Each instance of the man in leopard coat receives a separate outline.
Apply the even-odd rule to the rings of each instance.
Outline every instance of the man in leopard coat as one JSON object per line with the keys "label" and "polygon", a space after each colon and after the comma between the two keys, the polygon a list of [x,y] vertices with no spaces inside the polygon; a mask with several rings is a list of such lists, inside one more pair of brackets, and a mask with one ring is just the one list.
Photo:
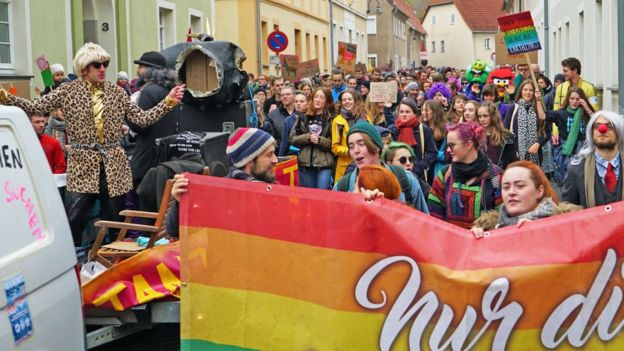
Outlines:
{"label": "man in leopard coat", "polygon": [[131,173],[127,157],[120,143],[122,136],[122,124],[124,117],[138,126],[146,127],[156,122],[177,105],[183,96],[184,85],[179,85],[171,89],[168,96],[150,110],[143,111],[131,102],[129,97],[125,92],[106,80],[106,71],[111,57],[100,45],[88,43],[77,51],[73,63],[75,72],[81,75],[81,79],[66,83],[43,97],[32,100],[24,99],[8,94],[4,89],[0,89],[0,104],[13,105],[25,110],[27,114],[48,112],[60,108],[64,111],[67,135],[71,146],[67,156],[67,194],[65,205],[74,241],[75,247],[80,247],[82,233],[87,223],[88,213],[98,198],[100,201],[104,219],[120,220],[119,212],[124,209],[124,196],[132,187]]}

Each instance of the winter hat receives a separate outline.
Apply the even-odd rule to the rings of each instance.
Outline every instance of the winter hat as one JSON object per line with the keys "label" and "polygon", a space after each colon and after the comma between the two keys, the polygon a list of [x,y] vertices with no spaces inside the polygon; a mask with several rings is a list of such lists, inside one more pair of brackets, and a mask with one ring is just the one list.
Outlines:
{"label": "winter hat", "polygon": [[361,120],[354,124],[349,130],[347,134],[347,141],[349,136],[355,133],[362,133],[366,134],[371,138],[373,142],[379,149],[380,154],[384,145],[382,140],[381,135],[375,126],[370,123],[366,121]]}
{"label": "winter hat", "polygon": [[370,81],[366,80],[362,80],[359,84],[361,86],[365,86],[370,92]]}
{"label": "winter hat", "polygon": [[235,167],[241,168],[261,154],[266,148],[275,143],[274,139],[271,135],[264,131],[256,128],[239,128],[229,137],[226,152]]}
{"label": "winter hat", "polygon": [[117,75],[117,79],[121,79],[128,80],[128,74],[124,71],[119,71]]}
{"label": "winter hat", "polygon": [[411,82],[406,86],[405,91],[406,93],[410,91],[412,89],[419,89],[419,86],[417,82]]}
{"label": "winter hat", "polygon": [[57,73],[58,72],[64,72],[64,68],[61,64],[55,63],[50,66],[50,69],[53,75]]}
{"label": "winter hat", "polygon": [[403,104],[409,106],[415,114],[417,113],[418,109],[418,105],[416,101],[412,98],[408,97],[406,97],[401,100],[400,104]]}

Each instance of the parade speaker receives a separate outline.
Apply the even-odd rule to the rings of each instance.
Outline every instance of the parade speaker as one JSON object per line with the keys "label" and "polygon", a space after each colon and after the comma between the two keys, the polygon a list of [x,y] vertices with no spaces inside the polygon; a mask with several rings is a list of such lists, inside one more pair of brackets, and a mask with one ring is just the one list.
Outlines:
{"label": "parade speaker", "polygon": [[177,134],[162,138],[156,139],[157,155],[158,163],[179,159],[184,155],[188,153],[200,154],[204,163],[210,170],[210,175],[217,176],[226,176],[232,164],[226,154],[226,149],[229,136],[229,133],[219,132],[196,132],[186,131]]}

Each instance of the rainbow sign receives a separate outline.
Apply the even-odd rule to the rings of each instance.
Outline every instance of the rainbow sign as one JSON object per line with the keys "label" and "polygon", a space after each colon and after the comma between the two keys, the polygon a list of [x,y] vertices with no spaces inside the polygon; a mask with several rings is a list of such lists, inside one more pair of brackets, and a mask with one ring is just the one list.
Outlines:
{"label": "rainbow sign", "polygon": [[506,16],[502,16],[497,19],[501,30],[503,33],[506,46],[509,54],[519,54],[538,50],[542,49],[539,40],[530,11],[527,11]]}
{"label": "rainbow sign", "polygon": [[624,244],[624,202],[544,219],[492,231],[488,237],[476,240],[469,231],[421,213],[399,203],[382,199],[367,204],[359,195],[193,175],[189,175],[190,185],[181,202],[181,351],[225,350],[492,350],[496,351],[559,350],[624,350],[623,270]]}

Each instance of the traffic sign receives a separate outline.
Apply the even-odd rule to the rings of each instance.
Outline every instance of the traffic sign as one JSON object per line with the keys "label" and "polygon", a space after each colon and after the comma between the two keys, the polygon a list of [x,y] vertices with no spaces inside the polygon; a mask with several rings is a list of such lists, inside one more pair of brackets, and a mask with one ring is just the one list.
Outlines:
{"label": "traffic sign", "polygon": [[288,46],[288,39],[285,33],[278,30],[276,30],[268,35],[267,40],[267,44],[270,49],[275,52],[279,53],[285,50]]}

